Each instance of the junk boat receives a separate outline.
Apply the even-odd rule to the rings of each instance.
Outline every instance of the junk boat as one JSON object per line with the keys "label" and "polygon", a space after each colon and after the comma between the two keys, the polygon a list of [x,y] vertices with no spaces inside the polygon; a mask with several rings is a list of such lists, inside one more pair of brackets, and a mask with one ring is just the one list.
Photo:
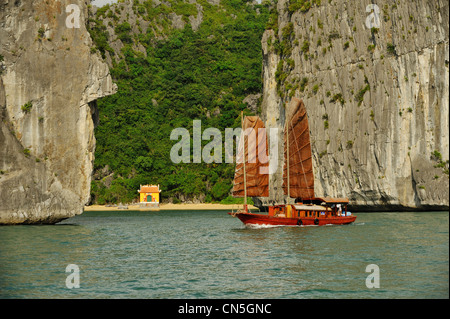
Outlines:
{"label": "junk boat", "polygon": [[243,209],[229,214],[240,219],[246,225],[302,226],[313,225],[340,225],[349,224],[355,221],[356,217],[349,212],[347,208],[349,202],[347,198],[316,197],[314,193],[314,180],[309,128],[306,109],[302,100],[293,97],[286,111],[286,118],[284,132],[284,145],[283,190],[285,195],[295,199],[295,204],[284,204],[268,206],[268,214],[248,212],[247,197],[269,197],[269,168],[267,138],[262,120],[257,116],[241,116],[242,128],[239,145],[232,193],[233,197],[244,197]]}

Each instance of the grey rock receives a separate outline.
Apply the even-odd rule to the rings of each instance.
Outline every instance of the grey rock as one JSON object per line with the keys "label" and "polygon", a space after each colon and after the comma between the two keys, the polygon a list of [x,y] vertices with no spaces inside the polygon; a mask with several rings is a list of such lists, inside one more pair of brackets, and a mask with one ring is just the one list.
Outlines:
{"label": "grey rock", "polygon": [[183,18],[181,15],[177,15],[176,13],[172,12],[168,14],[169,18],[169,21],[170,19],[172,23],[172,27],[175,29],[183,29],[185,25],[185,21],[184,23]]}
{"label": "grey rock", "polygon": [[254,113],[256,113],[257,112],[258,102],[262,95],[261,93],[256,93],[258,94],[250,94],[244,98],[242,102],[246,104],[247,104],[248,108]]}
{"label": "grey rock", "polygon": [[[6,69],[0,76],[0,185],[0,224],[41,223],[55,223],[63,219],[82,213],[84,205],[89,201],[91,177],[95,150],[94,123],[97,115],[95,102],[98,98],[115,93],[117,88],[112,82],[108,68],[99,55],[91,53],[92,41],[85,27],[88,6],[84,0],[52,2],[29,1],[2,3],[0,13],[0,53],[4,58]],[[66,25],[67,14],[65,9],[68,4],[76,4],[80,9],[80,28],[69,29]],[[28,110],[23,107],[31,104]],[[41,35],[41,28],[46,31]]]}
{"label": "grey rock", "polygon": [[189,15],[189,21],[193,30],[196,31],[197,31],[203,21],[203,8],[200,4],[196,4],[197,12],[197,16],[195,17],[191,15],[190,17]]}
{"label": "grey rock", "polygon": [[[449,209],[449,181],[448,170],[449,148],[449,81],[449,42],[449,6],[448,1],[413,1],[394,4],[388,1],[379,1],[381,24],[379,29],[369,30],[365,24],[367,16],[366,3],[337,0],[315,4],[306,12],[297,11],[291,14],[287,12],[287,0],[277,2],[279,31],[267,30],[263,37],[263,77],[264,81],[262,115],[267,127],[284,128],[284,105],[290,101],[290,95],[303,99],[308,112],[312,143],[316,196],[349,197],[354,210],[412,210]],[[287,201],[281,190],[281,174],[284,154],[279,150],[278,173],[270,177],[271,198],[260,199],[262,203]],[[276,54],[274,47],[275,38],[283,42],[283,29],[292,23],[293,29],[288,42],[292,47],[292,53],[286,57]],[[280,60],[284,60],[283,72],[287,75],[285,82],[277,84],[275,73]],[[430,157],[437,150],[442,156],[441,163]],[[308,80],[302,92],[300,84],[304,77]],[[290,68],[288,62],[295,64]]]}
{"label": "grey rock", "polygon": [[220,4],[220,0],[208,0],[206,1],[212,5],[219,5]]}

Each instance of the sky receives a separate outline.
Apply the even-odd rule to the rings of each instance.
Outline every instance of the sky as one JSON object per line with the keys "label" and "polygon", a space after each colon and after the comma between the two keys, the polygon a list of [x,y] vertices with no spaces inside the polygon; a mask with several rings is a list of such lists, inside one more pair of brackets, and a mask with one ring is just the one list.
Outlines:
{"label": "sky", "polygon": [[101,6],[108,4],[115,3],[118,1],[116,0],[92,0],[91,3],[92,4],[97,6],[98,7],[103,7]]}

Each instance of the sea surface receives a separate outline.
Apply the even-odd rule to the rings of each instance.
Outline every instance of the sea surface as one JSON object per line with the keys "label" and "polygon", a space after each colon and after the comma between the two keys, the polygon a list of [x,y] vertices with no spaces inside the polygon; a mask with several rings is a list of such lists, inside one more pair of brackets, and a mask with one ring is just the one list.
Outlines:
{"label": "sea surface", "polygon": [[[228,215],[226,211],[162,211],[158,212],[115,211],[111,212],[86,212],[56,225],[26,226],[0,226],[0,298],[201,298],[216,299],[265,298],[269,299],[340,298],[449,298],[449,212],[387,213],[354,213],[357,217],[355,224],[339,226],[321,226],[246,228],[239,220]],[[380,288],[372,287],[376,282],[377,273]]]}

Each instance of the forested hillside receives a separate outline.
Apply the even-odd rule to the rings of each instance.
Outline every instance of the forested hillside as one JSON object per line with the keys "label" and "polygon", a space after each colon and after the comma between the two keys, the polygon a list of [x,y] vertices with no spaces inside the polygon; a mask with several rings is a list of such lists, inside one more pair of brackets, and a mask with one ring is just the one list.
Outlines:
{"label": "forested hillside", "polygon": [[234,173],[234,164],[173,164],[170,158],[170,150],[176,142],[170,140],[171,130],[180,127],[188,129],[192,135],[193,119],[202,120],[202,131],[208,127],[215,127],[224,132],[224,128],[240,126],[240,112],[250,115],[258,111],[259,100],[251,107],[242,101],[249,95],[261,93],[262,85],[261,73],[262,65],[261,37],[269,21],[271,4],[240,0],[180,0],[156,1],[129,0],[100,8],[90,7],[89,31],[96,45],[94,49],[108,62],[114,82],[118,85],[118,93],[98,101],[99,123],[95,130],[96,144],[94,171],[91,193],[91,203],[103,204],[107,203],[130,202],[137,198],[137,191],[140,184],[160,184],[162,191],[162,201],[228,201]]}

